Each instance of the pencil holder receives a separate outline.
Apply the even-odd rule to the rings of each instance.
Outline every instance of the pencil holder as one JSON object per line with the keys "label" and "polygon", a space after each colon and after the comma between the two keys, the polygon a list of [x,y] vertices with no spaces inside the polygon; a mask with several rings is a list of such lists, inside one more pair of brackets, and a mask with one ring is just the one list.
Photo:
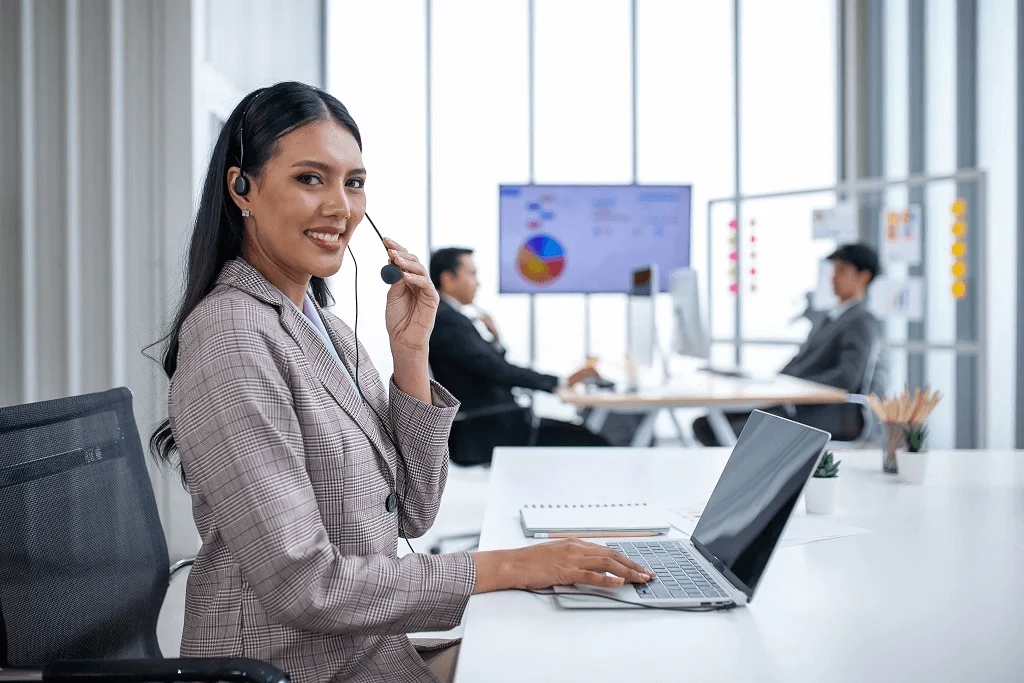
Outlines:
{"label": "pencil holder", "polygon": [[884,444],[882,468],[885,473],[898,474],[898,469],[896,455],[897,450],[905,448],[906,446],[907,424],[889,422],[884,424]]}

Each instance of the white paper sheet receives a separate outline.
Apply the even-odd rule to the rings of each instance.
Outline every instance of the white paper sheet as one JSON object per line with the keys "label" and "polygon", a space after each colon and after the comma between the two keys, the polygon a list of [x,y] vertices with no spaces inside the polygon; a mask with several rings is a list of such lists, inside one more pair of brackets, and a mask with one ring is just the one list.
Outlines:
{"label": "white paper sheet", "polygon": [[812,210],[812,239],[830,239],[840,243],[854,242],[859,240],[856,209],[851,203],[841,202],[833,208],[818,209]]}
{"label": "white paper sheet", "polygon": [[[803,544],[869,533],[867,529],[844,523],[829,515],[811,515],[801,512],[794,512],[780,542],[780,547],[790,547]],[[699,513],[695,511],[669,508],[667,512],[668,521],[676,529],[688,535],[692,533],[699,519]]]}
{"label": "white paper sheet", "polygon": [[922,321],[924,316],[924,279],[919,277],[911,277],[901,280],[881,278],[871,284],[868,294],[869,308],[874,315],[881,320],[892,318],[904,318],[909,321]]}

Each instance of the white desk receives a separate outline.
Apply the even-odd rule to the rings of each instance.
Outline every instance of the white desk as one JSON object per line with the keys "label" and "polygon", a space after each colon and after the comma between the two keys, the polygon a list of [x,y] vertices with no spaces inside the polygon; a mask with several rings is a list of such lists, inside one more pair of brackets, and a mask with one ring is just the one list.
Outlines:
{"label": "white desk", "polygon": [[[925,485],[903,485],[881,471],[881,454],[873,451],[843,452],[838,519],[872,530],[868,534],[778,549],[750,606],[724,613],[702,614],[623,609],[567,610],[556,607],[552,599],[514,591],[474,596],[469,602],[456,682],[629,681],[829,681],[1023,681],[1024,672],[1024,452],[933,452]],[[495,452],[490,496],[481,539],[482,550],[526,545],[516,514],[521,503],[572,501],[585,502],[646,501],[662,505],[701,507],[707,500],[729,452],[723,449],[500,449]]]}
{"label": "white desk", "polygon": [[[734,445],[737,437],[725,415],[726,409],[739,412],[781,405],[840,404],[847,401],[848,393],[836,388],[780,374],[770,378],[737,378],[702,372],[697,372],[687,376],[674,377],[667,386],[642,387],[634,392],[585,391],[578,387],[562,389],[556,393],[564,403],[580,408],[591,408],[592,412],[587,421],[587,428],[598,433],[610,412],[628,412],[645,414],[645,419],[635,431],[633,446],[648,446],[652,437],[656,418],[662,410],[668,409],[675,422],[675,417],[671,410],[675,408],[694,407],[707,409],[710,424],[721,444]],[[682,431],[677,422],[676,426],[682,438]]]}

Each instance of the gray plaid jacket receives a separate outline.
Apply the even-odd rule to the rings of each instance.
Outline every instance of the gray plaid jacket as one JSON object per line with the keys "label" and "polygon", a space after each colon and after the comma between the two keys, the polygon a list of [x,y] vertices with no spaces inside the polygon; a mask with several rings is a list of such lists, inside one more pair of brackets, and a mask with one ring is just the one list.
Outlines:
{"label": "gray plaid jacket", "polygon": [[[426,405],[390,385],[390,398],[364,349],[360,347],[359,381],[366,398],[365,404],[313,329],[254,268],[239,258],[226,264],[213,291],[190,313],[181,330],[178,366],[171,382],[169,416],[193,502],[193,515],[203,543],[187,585],[182,657],[244,656],[268,662],[287,672],[295,683],[330,681],[434,681],[404,633],[450,629],[459,623],[475,583],[475,569],[469,554],[396,556],[398,532],[420,537],[434,521],[448,472],[447,438],[458,404],[442,386],[433,383],[433,405]],[[353,374],[357,346],[352,331],[335,316],[323,315],[342,360]],[[401,498],[398,513],[387,512],[384,502],[393,490]]]}

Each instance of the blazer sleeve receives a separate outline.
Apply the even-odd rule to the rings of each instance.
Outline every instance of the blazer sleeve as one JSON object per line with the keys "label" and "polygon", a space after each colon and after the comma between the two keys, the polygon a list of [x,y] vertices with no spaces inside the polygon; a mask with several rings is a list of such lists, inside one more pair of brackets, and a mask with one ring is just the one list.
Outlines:
{"label": "blazer sleeve", "polygon": [[401,528],[407,538],[416,538],[423,535],[431,526],[436,518],[448,471],[448,437],[459,403],[449,392],[431,379],[432,404],[428,405],[400,390],[392,378],[389,391],[389,417],[398,442],[401,467]]}
{"label": "blazer sleeve", "polygon": [[835,387],[850,392],[858,392],[862,384],[875,336],[873,320],[869,315],[865,315],[848,325],[840,332],[838,342],[838,362],[831,367],[803,375],[804,379]]}
{"label": "blazer sleeve", "polygon": [[334,634],[393,634],[450,629],[459,623],[475,583],[475,568],[470,554],[435,555],[413,554],[400,558],[382,555],[345,556],[329,541],[305,467],[299,424],[293,408],[286,367],[279,368],[257,316],[238,311],[236,306],[182,330],[178,369],[173,377],[171,397],[172,428],[191,493],[208,506],[217,534],[229,550],[243,577],[271,618],[291,628]]}
{"label": "blazer sleeve", "polygon": [[509,363],[498,349],[481,337],[467,320],[468,330],[458,323],[449,320],[435,324],[430,343],[432,352],[441,362],[453,364],[474,375],[490,383],[510,387],[518,387],[551,392],[559,385],[559,378]]}

